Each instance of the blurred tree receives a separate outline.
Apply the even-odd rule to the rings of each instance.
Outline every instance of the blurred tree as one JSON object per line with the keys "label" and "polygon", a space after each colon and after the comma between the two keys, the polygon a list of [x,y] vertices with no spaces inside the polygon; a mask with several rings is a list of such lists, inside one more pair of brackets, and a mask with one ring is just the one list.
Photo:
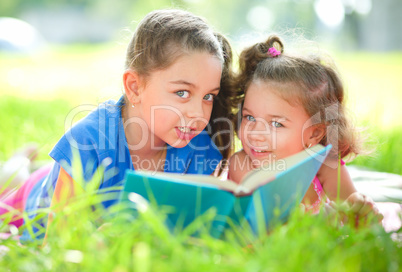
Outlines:
{"label": "blurred tree", "polygon": [[[317,20],[314,11],[311,0],[303,0],[299,1],[291,0],[234,0],[204,1],[200,0],[188,6],[190,10],[209,19],[210,23],[215,26],[217,29],[235,36],[241,36],[244,34],[257,31],[267,33],[287,30],[293,28],[301,28],[313,31]],[[315,33],[308,33],[309,37]],[[261,12],[253,12],[258,9]]]}
{"label": "blurred tree", "polygon": [[[186,4],[180,0],[170,1],[172,0],[150,0],[146,1],[136,0],[122,0],[113,2],[108,0],[96,1],[93,2],[89,0],[81,0],[91,2],[91,8],[93,12],[102,12],[103,15],[107,15],[122,19],[127,22],[138,21],[151,11],[157,9],[165,8],[180,7],[185,8]],[[110,11],[113,10],[113,12]]]}
{"label": "blurred tree", "polygon": [[3,17],[17,17],[19,14],[20,9],[24,0],[4,0],[0,1],[0,16]]}
{"label": "blurred tree", "polygon": [[[175,7],[189,10],[204,17],[219,31],[235,39],[241,39],[245,34],[250,35],[257,33],[264,36],[268,33],[277,32],[296,28],[303,31],[304,37],[313,38],[327,39],[332,43],[344,48],[378,50],[395,50],[402,49],[402,22],[399,18],[402,11],[402,0],[385,0],[381,1],[365,0],[335,0],[345,7],[345,17],[343,23],[336,28],[328,28],[319,20],[313,5],[319,2],[328,5],[332,0],[218,0],[214,1],[200,0],[120,0],[116,1],[106,0],[0,0],[0,16],[16,17],[27,21],[35,26],[41,31],[41,27],[45,27],[49,33],[49,20],[55,20],[53,32],[64,28],[65,35],[78,35],[74,38],[65,39],[66,42],[80,42],[103,41],[114,37],[110,32],[116,32],[128,26],[133,29],[135,25],[145,14],[155,9]],[[359,14],[359,7],[366,7],[367,15]],[[376,45],[379,36],[383,42],[381,48]],[[76,29],[74,25],[85,26],[81,29]],[[69,32],[68,27],[75,29]],[[68,18],[70,12],[72,16]],[[71,21],[75,21],[75,25]]]}

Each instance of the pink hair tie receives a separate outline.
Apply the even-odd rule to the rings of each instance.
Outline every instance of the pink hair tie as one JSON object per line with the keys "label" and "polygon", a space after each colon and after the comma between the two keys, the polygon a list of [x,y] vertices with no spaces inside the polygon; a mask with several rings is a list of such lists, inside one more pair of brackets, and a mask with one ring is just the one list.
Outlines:
{"label": "pink hair tie", "polygon": [[267,54],[273,56],[271,57],[275,57],[281,54],[282,53],[275,48],[276,47],[271,47],[270,49],[269,47]]}

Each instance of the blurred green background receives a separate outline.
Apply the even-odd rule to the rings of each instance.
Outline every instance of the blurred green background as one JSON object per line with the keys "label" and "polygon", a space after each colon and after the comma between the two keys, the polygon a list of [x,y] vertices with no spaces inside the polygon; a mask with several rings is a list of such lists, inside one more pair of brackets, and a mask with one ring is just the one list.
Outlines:
{"label": "blurred green background", "polygon": [[[204,17],[216,30],[225,34],[231,41],[236,54],[245,46],[264,39],[271,33],[288,33],[292,32],[318,42],[319,46],[333,55],[343,77],[348,93],[348,105],[357,125],[365,127],[363,134],[367,139],[368,146],[376,150],[369,156],[362,156],[355,160],[354,164],[372,169],[402,174],[401,152],[402,124],[402,22],[399,18],[402,13],[402,0],[301,0],[297,1],[261,0],[220,0],[144,1],[36,0],[1,0],[0,8],[0,161],[6,160],[16,149],[29,142],[37,142],[40,146],[40,159],[48,159],[47,154],[64,132],[77,120],[106,99],[117,99],[122,93],[121,80],[126,46],[137,22],[151,10],[171,7],[182,8]],[[292,36],[284,34],[286,38],[291,40]]]}

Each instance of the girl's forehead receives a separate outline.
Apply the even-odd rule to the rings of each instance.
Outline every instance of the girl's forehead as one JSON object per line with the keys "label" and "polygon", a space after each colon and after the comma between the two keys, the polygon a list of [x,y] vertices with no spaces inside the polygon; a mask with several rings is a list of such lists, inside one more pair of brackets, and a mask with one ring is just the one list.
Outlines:
{"label": "girl's forehead", "polygon": [[[250,111],[254,114],[262,115],[260,117],[267,116],[282,116],[291,119],[298,118],[296,117],[301,116],[306,117],[306,112],[302,104],[297,101],[299,101],[298,97],[291,98],[291,92],[284,93],[284,96],[282,95],[284,86],[280,84],[268,84],[264,82],[253,82],[249,87],[246,94],[244,104],[244,109]],[[284,98],[289,96],[289,99]]]}
{"label": "girl's forehead", "polygon": [[289,81],[287,82],[281,82],[273,80],[254,79],[251,83],[250,85],[255,85],[259,87],[259,88],[268,89],[275,92],[279,95],[289,93],[295,94],[300,92],[301,90],[301,85],[296,82]]}
{"label": "girl's forehead", "polygon": [[263,92],[267,92],[271,95],[274,95],[292,105],[295,106],[299,105],[302,99],[303,94],[304,90],[301,85],[296,82],[280,82],[272,80],[267,81],[267,80],[258,79],[254,79],[250,84],[248,90],[247,88],[246,96],[249,91],[253,89],[257,89]]}
{"label": "girl's forehead", "polygon": [[263,81],[261,80],[255,80],[251,82],[251,83],[248,87],[246,92],[245,99],[248,100],[248,98],[258,99],[262,102],[270,102],[273,98],[275,101],[280,100],[285,100],[282,95],[283,91],[283,85],[277,83],[271,82],[273,83]]}
{"label": "girl's forehead", "polygon": [[286,101],[281,97],[277,95],[277,93],[274,89],[267,86],[263,84],[255,83],[257,84],[251,84],[248,89],[245,97],[244,106],[245,109],[255,112],[266,113],[270,113],[276,111],[284,106],[282,105],[288,106]]}

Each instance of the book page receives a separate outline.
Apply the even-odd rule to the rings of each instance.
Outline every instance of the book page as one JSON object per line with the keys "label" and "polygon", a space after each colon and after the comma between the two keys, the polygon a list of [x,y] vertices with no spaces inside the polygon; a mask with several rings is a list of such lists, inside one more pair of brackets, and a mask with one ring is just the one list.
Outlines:
{"label": "book page", "polygon": [[249,195],[257,188],[275,179],[277,174],[288,171],[290,169],[294,166],[310,158],[311,156],[324,148],[322,145],[317,145],[313,147],[302,151],[294,155],[263,166],[248,173],[240,185],[230,180],[223,180],[214,176],[191,174],[182,174],[137,170],[138,172],[142,172],[148,175],[159,177],[161,179],[171,182],[193,184],[199,186],[211,186],[223,190],[231,192],[237,196],[242,196]]}
{"label": "book page", "polygon": [[242,185],[252,191],[261,186],[275,179],[277,174],[282,172],[287,171],[296,165],[307,159],[311,156],[324,148],[322,145],[318,144],[310,148],[302,151],[286,158],[275,161],[274,162],[265,164],[259,168],[254,170],[247,174],[243,181],[242,180]]}
{"label": "book page", "polygon": [[138,170],[139,172],[143,172],[149,175],[156,176],[169,181],[172,182],[187,183],[191,183],[202,186],[203,185],[211,185],[220,189],[232,192],[236,192],[240,190],[239,185],[232,181],[228,180],[223,180],[219,178],[212,176],[207,175],[187,174],[181,174],[171,173],[157,172]]}

